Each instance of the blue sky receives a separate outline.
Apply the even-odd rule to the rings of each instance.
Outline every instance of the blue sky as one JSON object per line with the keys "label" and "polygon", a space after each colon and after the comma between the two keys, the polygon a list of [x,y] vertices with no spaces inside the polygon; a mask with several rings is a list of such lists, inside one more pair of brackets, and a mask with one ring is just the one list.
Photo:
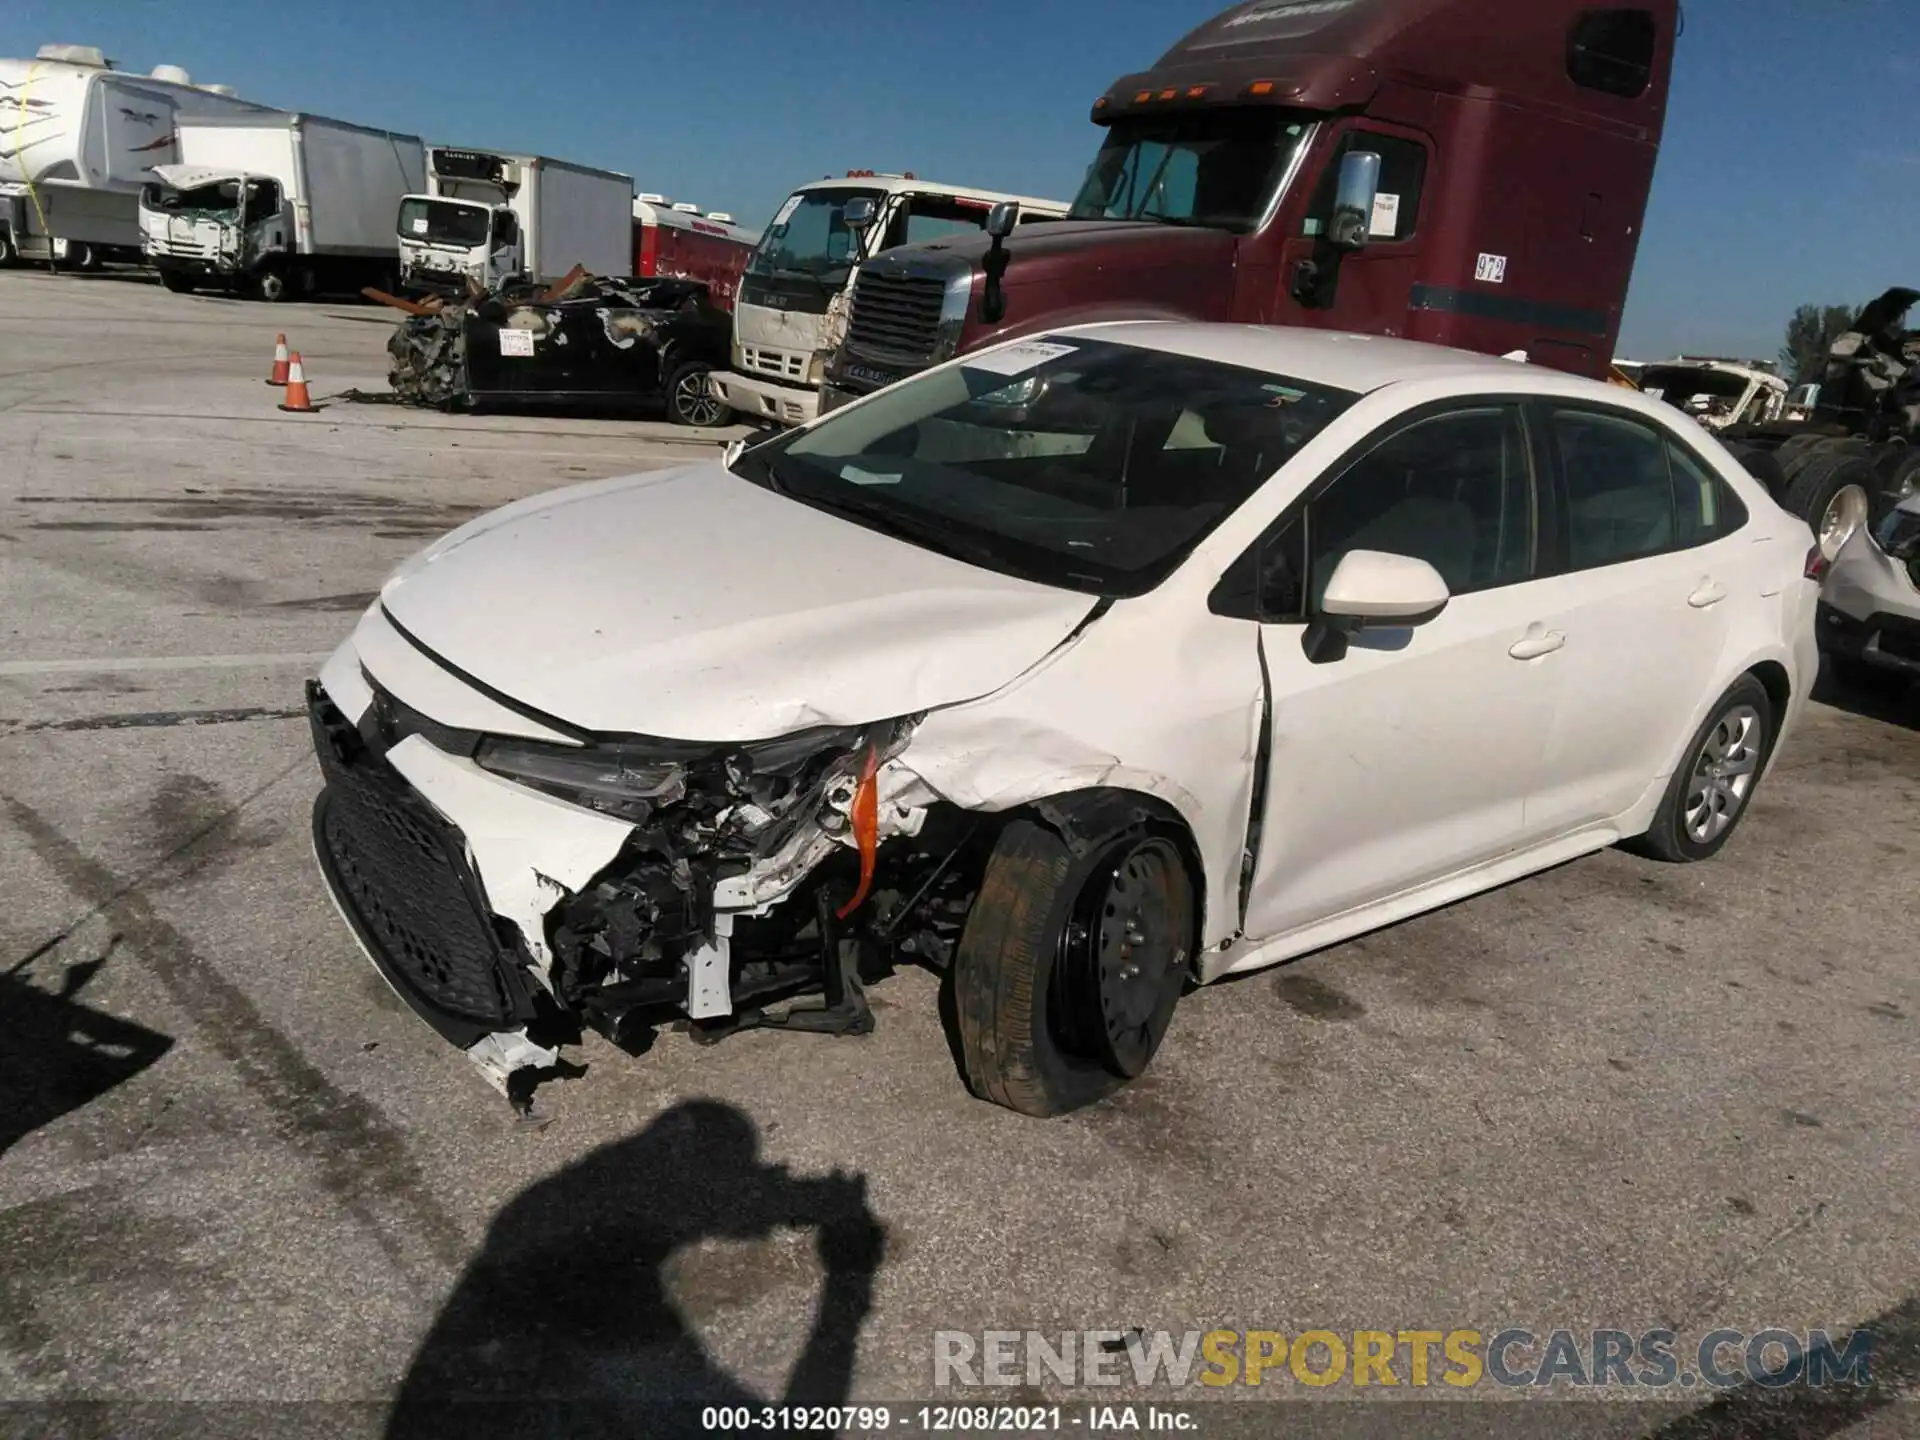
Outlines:
{"label": "blue sky", "polygon": [[[1088,107],[1114,77],[1146,66],[1176,37],[1229,0],[691,0],[691,4],[373,0],[5,0],[0,5],[0,55],[28,55],[48,41],[98,45],[128,70],[179,63],[201,81],[233,83],[247,98],[421,134],[429,140],[546,153],[634,173],[639,187],[731,212],[757,228],[795,183],[852,168],[903,170],[1022,193],[1070,197],[1098,142]],[[1890,284],[1920,282],[1920,0],[1690,0],[1657,179],[1622,337],[1622,354],[1642,359],[1680,352],[1773,355],[1791,308],[1802,301],[1860,304]]]}

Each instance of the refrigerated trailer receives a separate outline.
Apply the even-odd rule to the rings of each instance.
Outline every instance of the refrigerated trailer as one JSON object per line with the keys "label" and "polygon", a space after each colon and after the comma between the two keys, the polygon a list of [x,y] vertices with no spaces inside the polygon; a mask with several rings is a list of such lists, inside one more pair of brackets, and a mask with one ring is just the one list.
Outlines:
{"label": "refrigerated trailer", "polygon": [[176,134],[181,123],[217,115],[273,114],[268,106],[241,99],[226,85],[198,85],[178,66],[161,65],[148,76],[121,71],[97,47],[49,44],[32,59],[0,59],[0,261],[61,259],[74,268],[92,268],[104,259],[137,260],[140,252],[139,193],[156,166],[179,162]]}
{"label": "refrigerated trailer", "polygon": [[178,127],[179,164],[158,166],[140,198],[141,250],[170,290],[184,291],[208,284],[241,290],[271,302],[313,293],[341,293],[394,284],[398,261],[392,244],[392,216],[400,198],[423,183],[424,145],[419,138],[318,116],[270,111],[258,116],[217,116],[182,122]]}
{"label": "refrigerated trailer", "polygon": [[435,146],[428,149],[425,183],[400,201],[397,224],[400,282],[404,293],[464,293],[472,284],[488,290],[515,278],[541,283],[559,278],[578,265],[593,274],[616,277],[632,274],[634,184],[631,176],[546,157]]}

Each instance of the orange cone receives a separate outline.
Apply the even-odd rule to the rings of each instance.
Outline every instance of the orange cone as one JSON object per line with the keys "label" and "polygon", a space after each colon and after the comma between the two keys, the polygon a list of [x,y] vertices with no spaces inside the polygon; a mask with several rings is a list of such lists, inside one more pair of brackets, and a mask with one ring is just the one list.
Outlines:
{"label": "orange cone", "polygon": [[294,351],[290,357],[286,399],[277,406],[280,410],[292,413],[308,413],[318,409],[311,402],[300,355]]}
{"label": "orange cone", "polygon": [[289,354],[286,337],[284,333],[277,335],[274,358],[270,376],[266,383],[273,386],[283,387],[287,385],[289,373]]}

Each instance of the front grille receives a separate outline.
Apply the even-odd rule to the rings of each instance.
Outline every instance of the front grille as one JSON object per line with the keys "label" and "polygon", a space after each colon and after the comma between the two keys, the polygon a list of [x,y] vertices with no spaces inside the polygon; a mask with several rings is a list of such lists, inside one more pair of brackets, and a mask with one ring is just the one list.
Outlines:
{"label": "front grille", "polygon": [[315,827],[331,885],[364,942],[430,1006],[451,1017],[493,1028],[509,1026],[517,1008],[505,974],[510,958],[496,938],[465,859],[463,837],[418,796],[385,759],[366,749],[345,719],[316,685],[309,704],[314,743],[327,788]]}
{"label": "front grille", "polygon": [[742,347],[743,368],[779,379],[788,380],[804,380],[810,358],[804,353],[748,345]]}
{"label": "front grille", "polygon": [[851,295],[847,344],[865,350],[923,361],[932,360],[937,352],[945,282],[940,278],[887,275],[871,269],[861,269]]}

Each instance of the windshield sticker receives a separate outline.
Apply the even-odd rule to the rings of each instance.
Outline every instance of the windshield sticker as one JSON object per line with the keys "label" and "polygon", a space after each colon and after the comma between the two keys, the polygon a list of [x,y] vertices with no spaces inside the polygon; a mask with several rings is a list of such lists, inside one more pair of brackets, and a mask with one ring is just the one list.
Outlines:
{"label": "windshield sticker", "polygon": [[797,193],[788,197],[772,221],[772,225],[778,226],[786,223],[804,199],[803,195]]}
{"label": "windshield sticker", "polygon": [[1507,256],[1482,253],[1477,258],[1475,277],[1476,281],[1495,284],[1503,284],[1506,278]]}
{"label": "windshield sticker", "polygon": [[531,331],[509,327],[499,330],[499,347],[501,356],[532,357],[535,352],[535,340]]}
{"label": "windshield sticker", "polygon": [[426,234],[429,222],[427,217],[415,217],[410,222],[410,226],[413,233],[418,234]]}
{"label": "windshield sticker", "polygon": [[1397,232],[1401,196],[1397,194],[1379,193],[1374,197],[1369,232],[1372,236],[1393,237]]}
{"label": "windshield sticker", "polygon": [[847,482],[859,485],[888,485],[899,484],[903,478],[903,474],[889,474],[866,471],[850,464],[841,466],[839,477]]}
{"label": "windshield sticker", "polygon": [[1277,384],[1267,384],[1260,387],[1265,392],[1275,397],[1269,404],[1275,406],[1294,404],[1306,398],[1306,392],[1293,387]]}
{"label": "windshield sticker", "polygon": [[1029,341],[1014,344],[997,351],[963,359],[961,365],[965,369],[1012,377],[1059,358],[1076,352],[1076,346],[1049,342]]}

